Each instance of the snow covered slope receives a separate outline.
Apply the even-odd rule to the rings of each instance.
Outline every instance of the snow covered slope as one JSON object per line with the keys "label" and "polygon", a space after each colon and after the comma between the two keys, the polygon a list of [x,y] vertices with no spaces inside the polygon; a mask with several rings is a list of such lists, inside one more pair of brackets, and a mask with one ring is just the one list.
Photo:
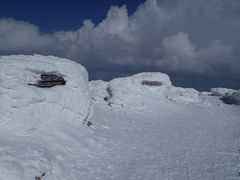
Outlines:
{"label": "snow covered slope", "polygon": [[[95,123],[95,127],[94,136],[101,137],[100,142],[104,145],[96,161],[101,165],[100,171],[92,169],[89,179],[99,179],[93,177],[101,177],[105,179],[143,180],[141,179],[162,180],[236,180],[240,179],[240,145],[240,106],[236,105],[228,105],[224,103],[216,96],[211,96],[211,93],[200,93],[193,89],[188,89],[172,86],[170,81],[167,75],[160,73],[143,73],[128,77],[114,79],[108,83],[99,81],[90,83],[95,97],[103,97],[108,93],[106,102],[99,98],[95,98],[94,104],[95,108],[95,113],[91,120]],[[150,80],[162,82],[162,86],[146,86],[141,83],[144,80]]]}
{"label": "snow covered slope", "polygon": [[[225,105],[218,96],[210,96],[212,93],[201,93],[193,89],[187,89],[173,86],[167,74],[158,73],[142,73],[129,77],[113,79],[111,82],[97,81],[88,82],[87,71],[80,65],[68,60],[50,56],[42,56],[38,55],[30,56],[0,56],[0,180],[141,180],[191,180],[238,180],[240,172],[240,119],[240,105]],[[40,88],[28,84],[35,84],[39,79],[41,74],[51,74],[63,77],[67,84],[47,88]],[[236,90],[235,99],[240,97]],[[83,123],[87,121],[92,123]]]}
{"label": "snow covered slope", "polygon": [[94,136],[100,138],[98,142],[103,145],[102,149],[95,161],[99,166],[91,169],[86,179],[98,179],[143,180],[143,179],[160,180],[239,180],[240,162],[240,154],[239,150],[240,140],[240,106],[230,105],[223,104],[217,97],[209,96],[204,96],[206,103],[177,103],[171,102],[159,103],[158,99],[153,99],[150,101],[145,101],[144,107],[138,106],[111,106],[105,106],[96,102],[94,115],[91,120],[94,122]]}

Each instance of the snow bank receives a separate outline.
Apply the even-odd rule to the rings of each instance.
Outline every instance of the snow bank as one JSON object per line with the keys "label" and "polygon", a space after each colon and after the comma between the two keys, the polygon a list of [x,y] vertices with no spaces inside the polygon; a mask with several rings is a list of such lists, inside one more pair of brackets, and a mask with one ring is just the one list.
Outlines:
{"label": "snow bank", "polygon": [[234,91],[235,93],[235,90],[226,88],[211,88],[210,91],[214,96],[222,96],[222,97],[226,95],[226,94],[231,95]]}
{"label": "snow bank", "polygon": [[[113,104],[124,105],[128,104],[129,105],[137,105],[141,104],[143,105],[146,100],[150,100],[155,98],[156,97],[164,97],[164,92],[171,86],[171,82],[169,76],[165,74],[161,73],[152,73],[148,72],[150,73],[141,73],[128,77],[117,78],[110,81],[108,87],[111,92],[110,102]],[[145,81],[143,80],[152,81],[157,81],[161,83],[163,85],[159,86],[150,87],[152,86],[150,86],[142,85],[142,81]]]}
{"label": "snow bank", "polygon": [[[4,56],[0,57],[0,129],[0,140],[1,144],[0,153],[0,179],[19,180],[34,179],[35,176],[40,176],[44,173],[47,173],[48,178],[53,180],[58,179],[76,179],[76,177],[71,178],[71,166],[74,162],[67,163],[71,158],[71,153],[75,156],[81,149],[74,147],[78,142],[81,146],[80,135],[82,139],[84,135],[83,130],[79,128],[89,115],[91,107],[91,98],[88,85],[88,73],[84,67],[72,61],[51,56],[34,55],[34,56],[17,55],[15,56]],[[49,88],[41,88],[29,85],[37,82],[40,78],[40,74],[54,74],[63,77],[66,81],[66,85],[56,86]],[[70,170],[64,167],[63,163],[69,166]],[[83,131],[79,136],[79,130]]]}
{"label": "snow bank", "polygon": [[226,93],[221,99],[224,103],[228,104],[232,105],[230,104],[240,105],[240,90],[237,90],[232,93]]}
{"label": "snow bank", "polygon": [[102,102],[103,97],[107,101],[109,105],[119,105],[123,106],[125,105],[139,107],[143,107],[149,103],[147,102],[156,101],[159,103],[165,103],[170,101],[180,103],[189,102],[200,102],[199,97],[199,92],[193,89],[186,89],[172,86],[172,84],[168,75],[158,72],[149,72],[145,73],[141,73],[128,77],[117,78],[112,80],[108,83],[99,81],[92,82],[90,83],[95,93],[94,97],[100,97]]}
{"label": "snow bank", "polygon": [[235,91],[232,95],[232,98],[236,100],[239,105],[240,103],[240,90]]}
{"label": "snow bank", "polygon": [[[84,67],[71,61],[50,56],[24,56],[6,56],[0,57],[0,157],[0,180],[36,180],[43,176],[40,180],[113,179],[210,179],[215,176],[216,179],[237,178],[239,171],[239,106],[227,106],[223,108],[213,101],[213,106],[207,107],[203,104],[191,104],[199,101],[199,92],[193,89],[186,89],[172,86],[169,78],[166,74],[158,73],[142,73],[129,77],[114,79],[108,83],[103,81],[93,81],[88,83],[87,73]],[[34,84],[39,79],[41,74],[53,74],[63,77],[67,84],[49,88],[40,88],[28,84]],[[90,120],[94,124],[90,127],[82,123],[89,117],[91,106],[91,95],[92,93],[94,102],[98,102],[95,107],[95,113]],[[128,108],[117,108],[113,110],[106,105],[100,104],[106,99],[108,105],[118,104]],[[240,102],[240,92],[236,91],[230,95]],[[210,100],[218,98],[202,94]],[[133,111],[138,108],[142,108],[140,112]]]}
{"label": "snow bank", "polygon": [[240,103],[240,90],[236,90],[224,88],[213,88],[209,91],[215,96],[221,96],[222,101],[226,103],[227,104],[235,104],[239,105]]}
{"label": "snow bank", "polygon": [[178,103],[189,102],[194,103],[198,103],[200,102],[200,98],[199,97],[200,93],[196,90],[191,88],[172,87],[165,93],[165,94],[167,98],[171,101]]}
{"label": "snow bank", "polygon": [[[51,119],[59,116],[62,120],[62,114],[67,111],[73,115],[67,118],[66,121],[70,118],[78,120],[80,122],[86,120],[90,107],[90,98],[88,86],[88,74],[84,67],[78,64],[68,60],[50,56],[47,57],[38,55],[30,56],[20,56],[4,56],[0,58],[1,67],[0,68],[1,78],[0,82],[1,84],[0,88],[1,98],[1,115],[2,113],[1,121],[14,121],[5,124],[12,130],[13,122],[16,129],[28,129],[35,128],[36,119],[39,121],[46,121],[46,116]],[[67,82],[65,86],[57,86],[50,88],[40,88],[27,85],[33,83],[34,83],[39,79],[41,74],[54,74],[61,75]],[[24,122],[29,121],[31,122]]]}

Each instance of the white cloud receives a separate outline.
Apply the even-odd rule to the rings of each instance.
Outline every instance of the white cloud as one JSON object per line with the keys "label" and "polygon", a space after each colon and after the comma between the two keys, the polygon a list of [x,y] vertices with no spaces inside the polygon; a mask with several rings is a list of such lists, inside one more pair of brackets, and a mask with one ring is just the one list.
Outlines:
{"label": "white cloud", "polygon": [[24,51],[26,52],[36,50],[46,49],[57,42],[57,39],[55,38],[51,35],[41,35],[37,26],[27,23],[28,22],[18,21],[17,21],[13,19],[9,18],[7,19],[0,19],[0,52],[10,52]]}
{"label": "white cloud", "polygon": [[225,69],[227,65],[235,62],[230,62],[232,53],[232,49],[230,47],[224,46],[221,42],[217,40],[210,43],[207,47],[199,48],[189,40],[189,36],[185,33],[181,32],[177,34],[169,37],[168,37],[163,40],[163,48],[166,54],[164,60],[155,61],[157,66],[166,68],[169,72],[181,74],[187,74],[205,76],[210,75],[215,77]]}
{"label": "white cloud", "polygon": [[40,33],[37,26],[25,22],[17,21],[13,19],[0,19],[0,54],[23,53],[34,53],[51,54],[69,58],[77,61],[92,69],[120,71],[144,71],[153,70],[161,71],[173,74],[204,76],[220,78],[226,77],[232,79],[240,79],[240,51],[240,40],[239,36],[240,28],[240,2],[237,0],[207,0],[203,1],[191,0],[177,1],[159,0],[147,0],[144,4],[140,5],[136,12],[129,17],[126,6],[118,7],[111,7],[106,18],[99,25],[94,25],[90,20],[86,20],[83,25],[76,31],[63,31],[52,34],[45,35]]}

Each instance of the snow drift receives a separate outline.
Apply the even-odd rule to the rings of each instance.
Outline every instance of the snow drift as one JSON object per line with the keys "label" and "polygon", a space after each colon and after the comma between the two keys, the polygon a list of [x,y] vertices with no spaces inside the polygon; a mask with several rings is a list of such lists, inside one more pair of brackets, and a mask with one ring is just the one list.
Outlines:
{"label": "snow drift", "polygon": [[240,103],[240,90],[235,91],[232,95],[232,97],[239,105]]}
{"label": "snow drift", "polygon": [[210,91],[214,96],[225,96],[226,94],[230,95],[234,94],[232,93],[236,91],[235,90],[226,88],[211,88]]}
{"label": "snow drift", "polygon": [[[61,179],[59,176],[62,168],[56,158],[58,151],[66,153],[63,146],[71,146],[76,143],[76,134],[69,133],[80,127],[83,122],[87,121],[91,108],[91,99],[88,86],[88,73],[84,67],[72,61],[51,56],[34,55],[34,56],[17,55],[15,56],[4,56],[0,57],[0,112],[0,129],[1,127],[0,138],[1,145],[0,152],[0,179],[5,179],[12,180],[21,179],[25,180],[30,179],[34,179],[34,177],[43,173],[47,173],[49,178],[55,173],[53,177]],[[66,80],[66,84],[62,86],[56,86],[49,88],[41,88],[29,85],[37,82],[40,78],[41,74],[54,74],[62,77]],[[62,179],[71,179],[70,177],[66,178],[67,172]]]}
{"label": "snow drift", "polygon": [[228,104],[233,104],[240,105],[240,90],[236,90],[225,88],[213,88],[209,91],[211,92],[213,96],[220,96],[223,101],[224,102]]}
{"label": "snow drift", "polygon": [[[65,121],[77,120],[80,123],[88,117],[90,106],[90,97],[88,87],[88,74],[84,67],[71,61],[50,56],[46,57],[38,55],[33,56],[4,56],[0,58],[1,86],[1,115],[2,113],[1,121],[9,121],[4,123],[5,129],[8,127],[12,130],[14,124],[14,128],[26,131],[37,128],[39,122],[46,122],[46,117],[50,119],[55,118],[53,119],[59,118]],[[65,86],[58,86],[44,89],[27,85],[33,83],[34,83],[39,79],[41,74],[58,74],[63,76],[67,82]],[[68,117],[64,117],[66,112],[72,115]],[[31,122],[23,122],[26,120]]]}
{"label": "snow drift", "polygon": [[101,104],[104,100],[104,97],[107,97],[108,95],[107,91],[108,83],[108,82],[100,80],[96,80],[95,81],[91,81],[90,80],[89,85],[92,95],[92,99],[96,102],[100,102]]}
{"label": "snow drift", "polygon": [[[171,82],[169,76],[165,74],[159,73],[140,73],[129,77],[117,78],[109,82],[108,89],[108,93],[110,90],[111,94],[109,94],[109,100],[111,104],[130,105],[139,105],[141,106],[147,103],[146,99],[150,100],[157,97],[163,99],[164,97],[164,92],[171,86]],[[146,86],[142,85],[142,80],[157,81],[159,82],[163,85],[155,87]]]}
{"label": "snow drift", "polygon": [[141,73],[128,77],[117,78],[112,80],[108,83],[107,82],[95,81],[91,82],[90,85],[94,90],[93,94],[95,99],[100,100],[96,97],[103,97],[105,94],[105,99],[109,105],[122,105],[120,106],[128,105],[130,106],[135,105],[135,107],[143,107],[152,101],[157,101],[161,103],[171,102],[182,103],[200,102],[199,93],[198,91],[190,88],[184,88],[176,87],[172,86],[171,80],[168,75],[158,72],[144,72],[146,73]]}
{"label": "snow drift", "polygon": [[240,106],[230,105],[223,103],[218,96],[211,96],[211,93],[204,92],[200,93],[193,89],[187,89],[173,86],[167,74],[159,73],[141,73],[132,76],[114,79],[110,82],[96,81],[90,82],[90,86],[93,93],[95,111],[92,121],[99,123],[96,129],[97,135],[107,139],[102,140],[104,147],[101,153],[103,158],[101,158],[101,171],[91,169],[91,175],[97,178],[85,178],[88,179],[113,179],[136,180],[148,179],[155,180],[185,180],[189,179],[200,180],[222,180],[239,179],[240,155],[239,151],[240,133],[240,123],[239,119],[240,115]]}
{"label": "snow drift", "polygon": [[[239,179],[239,139],[240,135],[239,106],[232,106],[222,103],[217,96],[209,96],[209,93],[200,93],[193,89],[187,89],[173,86],[168,75],[161,73],[141,73],[128,77],[114,79],[110,82],[98,81],[88,82],[88,75],[84,67],[71,61],[51,56],[42,56],[38,55],[30,56],[20,55],[16,56],[0,56],[0,180],[82,180],[117,179],[171,179],[175,180],[196,179],[217,179],[221,180],[230,179]],[[234,91],[230,96],[239,100],[240,91]],[[83,122],[91,120],[90,126]],[[94,113],[90,112],[93,107]]]}

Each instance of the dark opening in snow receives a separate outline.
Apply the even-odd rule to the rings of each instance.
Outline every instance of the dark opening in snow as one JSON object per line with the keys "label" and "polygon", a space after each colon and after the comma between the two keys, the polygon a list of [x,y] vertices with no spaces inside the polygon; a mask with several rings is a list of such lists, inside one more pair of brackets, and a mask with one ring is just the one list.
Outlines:
{"label": "dark opening in snow", "polygon": [[113,96],[113,93],[111,88],[109,87],[108,86],[106,90],[108,94],[108,96],[106,96],[102,99],[107,102],[108,102],[108,104],[110,107],[112,103],[109,101]]}
{"label": "dark opening in snow", "polygon": [[87,124],[87,126],[91,126],[92,124],[92,122],[88,121]]}
{"label": "dark opening in snow", "polygon": [[41,74],[41,80],[38,80],[36,84],[29,84],[27,85],[31,85],[42,88],[48,88],[53,87],[57,85],[65,85],[66,83],[66,82],[63,77],[59,76],[60,75],[46,74]]}
{"label": "dark opening in snow", "polygon": [[240,105],[239,102],[230,96],[225,96],[220,98],[225,104],[234,105]]}
{"label": "dark opening in snow", "polygon": [[162,83],[158,81],[154,81],[144,80],[142,81],[142,85],[153,86],[161,86],[162,84]]}
{"label": "dark opening in snow", "polygon": [[40,176],[35,176],[35,180],[41,180],[42,178],[43,177],[47,174],[44,173]]}
{"label": "dark opening in snow", "polygon": [[113,95],[112,91],[110,87],[106,87],[108,88],[106,89],[110,99],[111,97],[112,99]]}

